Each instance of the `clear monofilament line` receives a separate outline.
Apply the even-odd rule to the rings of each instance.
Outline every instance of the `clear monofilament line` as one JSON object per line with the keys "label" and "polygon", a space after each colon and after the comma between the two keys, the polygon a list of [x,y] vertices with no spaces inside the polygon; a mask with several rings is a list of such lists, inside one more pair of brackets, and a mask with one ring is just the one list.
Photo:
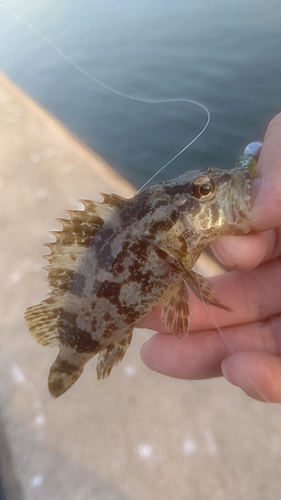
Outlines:
{"label": "clear monofilament line", "polygon": [[139,192],[145,187],[160,173],[177,158],[183,153],[204,133],[210,122],[210,113],[206,106],[201,103],[191,99],[183,98],[160,99],[140,98],[120,91],[106,84],[94,77],[86,70],[76,63],[60,49],[56,46],[46,37],[29,23],[15,12],[9,8],[0,3],[0,7],[13,16],[30,29],[46,43],[66,61],[72,66],[93,82],[102,88],[116,95],[132,101],[151,104],[158,104],[179,103],[179,102],[196,106],[202,109],[207,115],[205,123],[199,133],[189,142],[175,155],[154,173],[141,187],[137,192]]}
{"label": "clear monofilament line", "polygon": [[[193,267],[195,271],[195,277],[196,277],[201,300],[206,310],[208,315],[212,322],[214,327],[219,333],[223,341],[227,347],[231,355],[233,355],[237,359],[238,357],[236,352],[234,351],[229,342],[224,334],[222,329],[212,314],[210,307],[206,303],[204,297],[202,293],[200,281],[197,275],[199,275],[197,261],[195,260],[188,241],[184,234],[182,232],[181,234],[186,244],[188,249],[188,253],[190,254],[193,261]],[[257,392],[265,402],[270,402],[263,392],[259,388],[255,382],[250,377],[246,375],[247,378]],[[165,218],[171,222],[171,226],[175,224],[170,218],[169,216],[164,213],[161,209],[155,207],[151,204],[148,205],[161,213]],[[278,274],[279,276],[279,269]]]}
{"label": "clear monofilament line", "polygon": [[171,99],[173,100],[161,101],[166,103],[171,102],[183,102],[196,105],[200,107],[205,111],[207,115],[207,119],[205,125],[197,135],[182,149],[165,164],[154,174],[145,182],[137,192],[140,192],[149,183],[160,173],[170,164],[184,152],[202,135],[208,126],[210,121],[210,112],[205,106],[198,102],[186,99]]}
{"label": "clear monofilament line", "polygon": [[[236,361],[238,360],[239,364],[240,365],[242,370],[242,363],[238,358],[237,353],[234,351],[229,342],[224,334],[222,329],[212,314],[210,307],[206,304],[203,296],[201,291],[201,287],[198,279],[198,286],[201,298],[201,300],[206,310],[208,315],[212,322],[214,327],[219,333],[223,341],[227,347],[229,351],[229,353],[235,357]],[[245,376],[252,386],[261,397],[264,402],[271,403],[271,401],[267,398],[263,392],[253,380],[250,376],[246,374]],[[197,264],[196,262],[195,265],[195,269],[196,271]],[[281,413],[278,409],[277,411],[281,414]],[[241,325],[242,329],[243,325]]]}
{"label": "clear monofilament line", "polygon": [[[210,121],[210,114],[207,108],[202,104],[196,101],[184,98],[164,99],[144,99],[133,96],[117,90],[93,77],[89,72],[81,67],[76,63],[60,49],[57,47],[34,27],[11,9],[0,3],[0,7],[26,26],[30,29],[46,43],[66,61],[86,77],[104,89],[114,94],[129,100],[146,103],[157,104],[162,104],[176,102],[180,102],[197,106],[206,112],[207,118],[205,124],[199,133],[172,158],[145,182],[138,192],[140,191],[161,172],[185,151],[202,135],[208,126]],[[222,338],[232,355],[237,356],[231,347],[219,325],[214,318],[210,309],[207,305],[201,292],[200,280],[198,278],[198,286],[200,291],[201,299],[215,328],[219,331]],[[269,401],[259,389],[253,381],[248,377],[249,380],[265,401]],[[152,207],[159,211],[173,224],[175,223],[157,207]],[[182,235],[185,240],[188,248],[190,246],[184,235]],[[196,263],[193,258],[195,269],[196,271]],[[279,276],[279,269],[277,269],[278,274]]]}

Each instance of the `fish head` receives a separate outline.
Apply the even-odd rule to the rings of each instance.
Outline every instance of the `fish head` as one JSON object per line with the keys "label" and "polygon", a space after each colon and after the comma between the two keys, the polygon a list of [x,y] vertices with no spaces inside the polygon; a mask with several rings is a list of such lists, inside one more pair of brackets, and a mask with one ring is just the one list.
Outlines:
{"label": "fish head", "polygon": [[205,171],[194,179],[189,188],[189,193],[191,197],[198,200],[198,216],[194,218],[194,223],[199,229],[221,234],[241,234],[249,232],[250,228],[249,225],[251,217],[250,197],[251,181],[251,176],[247,167],[236,167],[231,170],[225,170],[210,168]]}
{"label": "fish head", "polygon": [[[209,244],[218,236],[222,234],[243,234],[250,231],[250,221],[251,217],[250,200],[251,175],[247,166],[240,166],[229,170],[225,170],[213,168],[208,168],[202,171],[187,172],[165,186],[163,186],[165,194],[171,195],[171,208],[169,216],[170,220],[178,219],[175,223],[179,228],[184,237],[189,239],[192,246],[200,245],[205,246]],[[177,217],[173,216],[176,209]]]}
{"label": "fish head", "polygon": [[145,215],[139,229],[140,236],[149,240],[161,248],[168,248],[182,258],[187,259],[187,254],[192,255],[191,264],[197,259],[204,248],[209,245],[219,236],[225,234],[247,234],[250,230],[251,211],[250,206],[251,171],[247,161],[241,160],[233,169],[229,170],[210,168],[204,170],[190,171],[178,177],[147,189],[138,195],[142,200],[142,205],[151,208]]}

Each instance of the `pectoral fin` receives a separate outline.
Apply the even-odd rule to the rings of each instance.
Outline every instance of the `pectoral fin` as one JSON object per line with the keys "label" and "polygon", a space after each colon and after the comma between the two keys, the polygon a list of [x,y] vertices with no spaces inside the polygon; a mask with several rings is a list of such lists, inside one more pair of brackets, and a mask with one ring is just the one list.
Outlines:
{"label": "pectoral fin", "polygon": [[[201,251],[195,252],[195,251],[191,254],[176,247],[176,241],[175,243],[175,247],[164,245],[166,244],[162,242],[158,242],[155,246],[167,255],[167,257],[171,259],[178,268],[179,272],[191,269],[195,264],[201,253]],[[153,241],[149,243],[154,244]]]}
{"label": "pectoral fin", "polygon": [[179,279],[175,284],[172,289],[167,292],[163,300],[164,304],[161,315],[163,321],[169,332],[175,336],[180,339],[184,338],[188,334],[190,319],[188,291],[186,282],[182,279]]}
{"label": "pectoral fin", "polygon": [[223,309],[229,312],[232,312],[232,309],[225,305],[220,302],[216,291],[214,286],[208,279],[192,270],[190,270],[185,274],[185,278],[188,285],[192,290],[197,297],[202,301],[206,303]]}
{"label": "pectoral fin", "polygon": [[99,355],[96,369],[97,371],[97,375],[98,379],[106,378],[110,375],[112,368],[120,362],[123,358],[130,344],[132,337],[132,331],[123,336],[122,340],[117,343],[110,345],[105,349],[100,352]]}

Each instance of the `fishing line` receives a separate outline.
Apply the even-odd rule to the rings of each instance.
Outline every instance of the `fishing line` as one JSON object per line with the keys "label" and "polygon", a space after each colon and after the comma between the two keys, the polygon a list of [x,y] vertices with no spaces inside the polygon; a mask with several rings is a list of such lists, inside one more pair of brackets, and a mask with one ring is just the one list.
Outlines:
{"label": "fishing line", "polygon": [[109,92],[126,99],[141,103],[156,104],[181,103],[190,104],[201,108],[206,114],[206,120],[204,125],[199,133],[175,155],[154,173],[141,187],[137,192],[140,192],[145,187],[160,173],[177,158],[182,154],[204,133],[210,122],[210,113],[206,106],[199,102],[185,98],[157,99],[148,99],[139,98],[118,90],[93,77],[89,72],[76,63],[66,54],[56,46],[46,37],[29,23],[11,9],[0,3],[0,6],[11,15],[30,29],[72,66],[93,82]]}
{"label": "fishing line", "polygon": [[[146,187],[152,180],[185,151],[204,133],[210,122],[210,113],[206,106],[197,101],[184,98],[160,99],[148,99],[139,98],[118,90],[93,77],[90,73],[72,60],[71,58],[55,45],[32,25],[25,20],[13,10],[0,3],[0,7],[14,17],[23,24],[30,29],[63,58],[63,59],[80,72],[87,78],[104,89],[116,95],[129,100],[143,103],[154,104],[183,103],[194,105],[202,109],[206,114],[206,120],[204,125],[199,133],[175,155],[168,161],[142,185],[140,189],[137,191],[138,193]],[[197,282],[202,302],[214,326],[219,332],[222,338],[229,350],[231,354],[237,358],[237,354],[232,348],[230,344],[227,340],[221,328],[215,319],[206,303],[201,290],[201,286],[199,278],[197,278],[198,282]],[[249,376],[248,379],[258,393],[265,401],[270,402]],[[168,219],[173,226],[174,223],[167,215],[158,208],[151,205],[151,207],[158,211]],[[189,250],[190,246],[184,234],[181,234]],[[194,262],[194,267],[196,272],[197,264],[191,251],[191,256]]]}
{"label": "fishing line", "polygon": [[[200,294],[201,300],[205,308],[207,313],[213,324],[215,328],[219,333],[222,339],[229,350],[230,354],[234,356],[239,365],[243,368],[243,365],[239,359],[237,354],[235,350],[231,347],[230,343],[227,339],[218,323],[215,318],[212,314],[210,308],[205,302],[204,298],[202,294],[200,282],[196,275],[199,290]],[[271,403],[271,402],[260,389],[257,385],[249,375],[245,374],[246,379],[250,382],[252,386],[262,398],[264,402]],[[201,274],[197,272],[198,267],[197,262],[194,262],[194,266],[196,274]],[[281,411],[275,408],[276,409],[281,415]],[[243,324],[235,326],[241,326],[243,329]],[[193,255],[191,252],[192,259],[194,260]],[[188,243],[185,239],[187,246]]]}
{"label": "fishing line", "polygon": [[[230,342],[229,342],[224,334],[222,329],[212,314],[209,305],[206,304],[204,297],[202,293],[201,285],[199,277],[197,277],[201,275],[198,271],[198,260],[196,261],[192,252],[191,247],[184,233],[182,231],[181,235],[185,242],[189,253],[193,261],[193,266],[191,267],[195,270],[195,274],[200,295],[201,302],[202,302],[205,308],[207,313],[213,324],[215,329],[218,331],[223,341],[227,347],[231,355],[233,355],[240,366],[243,367],[241,361],[239,361],[237,353],[231,346]],[[245,374],[246,379],[250,382],[252,386],[262,398],[264,402],[271,403],[269,400],[252,379],[249,375]],[[159,208],[149,203],[146,203],[152,208],[159,212],[163,216],[171,223],[171,226],[175,225],[175,222],[164,212]],[[275,259],[274,259],[277,270],[278,277],[280,276],[280,272]],[[281,415],[281,411],[275,408],[276,409]],[[241,328],[243,328],[243,324],[240,324]],[[185,271],[188,273],[188,270]],[[280,279],[281,282],[281,276]]]}
{"label": "fishing line", "polygon": [[[185,242],[189,253],[193,261],[193,267],[196,273],[196,278],[201,300],[206,310],[208,315],[212,322],[215,328],[216,328],[225,344],[229,350],[230,354],[232,354],[241,366],[242,368],[242,364],[239,360],[237,354],[231,346],[218,323],[213,316],[209,307],[206,303],[202,293],[202,290],[200,280],[198,276],[201,273],[198,273],[198,264],[194,257],[193,253],[186,237],[182,231],[181,235]],[[262,144],[258,142],[253,142],[248,144],[243,153],[252,156],[257,160],[259,156]],[[245,374],[245,376],[252,386],[262,398],[266,402],[270,403],[269,399],[265,395],[249,375]],[[156,207],[153,207],[161,213],[165,217],[171,222],[171,226],[175,224],[162,210]],[[281,283],[280,271],[277,265],[276,258],[274,261],[279,279]],[[244,327],[242,323],[241,328]]]}
{"label": "fishing line", "polygon": [[[219,333],[223,341],[229,350],[230,354],[233,355],[240,366],[243,367],[241,361],[239,361],[236,351],[232,348],[230,343],[224,334],[222,329],[216,320],[214,316],[213,316],[209,307],[206,303],[202,293],[200,281],[198,277],[199,273],[198,272],[198,261],[195,261],[194,257],[192,252],[190,250],[191,258],[192,256],[194,266],[193,267],[196,273],[196,277],[201,301],[203,304],[205,309],[215,328]],[[270,403],[270,402],[263,392],[259,388],[255,382],[253,381],[251,377],[246,374],[244,375],[252,385],[257,392],[262,398],[265,402]],[[190,249],[189,244],[183,233],[182,235],[188,248]],[[241,328],[243,327],[243,324],[240,324]],[[277,411],[281,413],[278,409]]]}

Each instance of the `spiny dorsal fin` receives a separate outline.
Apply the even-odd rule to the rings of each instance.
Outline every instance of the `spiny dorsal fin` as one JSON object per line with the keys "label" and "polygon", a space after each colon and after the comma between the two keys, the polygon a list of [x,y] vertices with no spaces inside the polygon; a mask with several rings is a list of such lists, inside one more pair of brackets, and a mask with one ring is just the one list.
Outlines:
{"label": "spiny dorsal fin", "polygon": [[119,195],[113,193],[109,194],[105,193],[100,193],[103,197],[104,199],[103,204],[105,204],[109,205],[113,207],[118,207],[122,205],[123,203],[127,201],[127,199]]}
{"label": "spiny dorsal fin", "polygon": [[68,210],[64,212],[70,214],[70,219],[59,218],[55,219],[63,225],[63,231],[56,231],[50,232],[57,237],[56,245],[71,245],[75,244],[79,246],[88,246],[91,239],[102,226],[106,220],[110,218],[117,208],[126,201],[126,199],[116,194],[101,194],[104,198],[104,202],[95,202],[91,200],[80,199],[79,202],[83,203],[85,210]]}
{"label": "spiny dorsal fin", "polygon": [[70,219],[61,218],[57,219],[62,225],[62,231],[50,231],[56,237],[56,241],[45,245],[51,250],[50,254],[43,256],[48,260],[49,264],[45,268],[48,273],[48,278],[49,285],[55,293],[60,293],[66,291],[70,280],[78,269],[90,243],[91,240],[103,225],[105,221],[111,217],[120,205],[126,201],[126,199],[114,194],[109,195],[103,194],[104,200],[102,203],[83,199],[78,201],[84,204],[85,210],[69,210],[65,212],[70,215]]}

